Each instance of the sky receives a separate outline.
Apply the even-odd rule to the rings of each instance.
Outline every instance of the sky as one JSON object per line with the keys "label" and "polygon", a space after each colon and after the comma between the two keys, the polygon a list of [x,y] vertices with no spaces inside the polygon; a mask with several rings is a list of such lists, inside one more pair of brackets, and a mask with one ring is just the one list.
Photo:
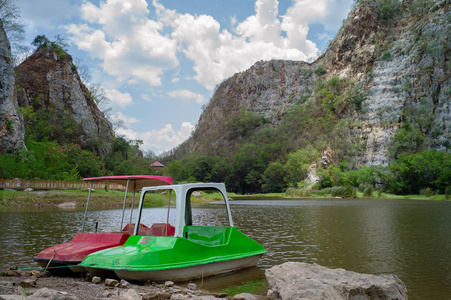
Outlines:
{"label": "sky", "polygon": [[51,40],[59,34],[68,44],[68,53],[89,70],[91,83],[100,85],[105,89],[112,120],[121,120],[123,126],[116,129],[116,133],[130,140],[143,140],[142,150],[160,154],[177,146],[188,138],[198,122],[203,107],[207,105],[215,89],[220,83],[238,72],[245,71],[258,61],[276,59],[312,61],[325,49],[340,27],[355,0],[144,0],[15,0],[21,11],[22,22],[25,26],[27,42],[31,43],[36,36],[44,34]]}

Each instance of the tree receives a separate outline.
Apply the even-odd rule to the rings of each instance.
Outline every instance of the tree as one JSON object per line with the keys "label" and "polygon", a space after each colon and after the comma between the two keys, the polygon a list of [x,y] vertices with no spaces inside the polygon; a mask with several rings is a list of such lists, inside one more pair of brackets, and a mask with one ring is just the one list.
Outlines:
{"label": "tree", "polygon": [[0,0],[0,18],[3,22],[3,26],[11,44],[12,52],[13,56],[21,52],[28,52],[28,47],[24,45],[25,38],[25,34],[24,25],[19,22],[21,15],[20,10],[17,6],[14,0]]}
{"label": "tree", "polygon": [[31,44],[37,48],[37,49],[41,47],[47,46],[50,42],[48,38],[44,35],[39,35],[35,37],[35,38]]}

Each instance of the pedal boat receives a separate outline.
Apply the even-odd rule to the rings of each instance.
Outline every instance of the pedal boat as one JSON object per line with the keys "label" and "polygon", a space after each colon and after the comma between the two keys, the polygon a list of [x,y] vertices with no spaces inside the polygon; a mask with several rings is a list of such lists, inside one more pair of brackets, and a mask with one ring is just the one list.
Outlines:
{"label": "pedal boat", "polygon": [[[245,235],[234,227],[225,187],[223,183],[197,183],[143,188],[140,201],[137,222],[141,220],[144,200],[146,196],[150,196],[157,191],[170,190],[170,195],[175,191],[176,205],[175,210],[176,216],[174,236],[152,236],[140,235],[136,228],[133,235],[128,238],[124,245],[111,248],[96,252],[87,256],[80,265],[85,268],[93,275],[104,277],[115,275],[120,278],[131,281],[145,281],[150,280],[158,282],[169,280],[179,282],[230,272],[245,268],[256,266],[261,256],[266,252],[263,246]],[[224,211],[226,222],[230,226],[205,226],[193,224],[193,217],[191,201],[194,191],[212,191],[221,193],[226,207]],[[169,219],[169,205],[168,207],[168,221]]]}
{"label": "pedal boat", "polygon": [[[135,224],[131,223],[133,212],[135,193],[139,190],[146,186],[168,185],[172,184],[172,178],[161,176],[149,176],[134,175],[130,176],[109,176],[89,178],[83,180],[91,182],[82,225],[81,232],[76,233],[72,240],[68,242],[50,247],[40,252],[34,259],[38,265],[55,273],[65,273],[69,270],[75,273],[82,272],[87,272],[84,268],[77,266],[88,254],[108,248],[124,244],[130,236],[135,231]],[[105,182],[114,183],[126,186],[121,222],[117,232],[96,232],[99,222],[95,222],[95,232],[85,232],[85,225],[93,184],[95,182]],[[140,232],[155,235],[162,235],[162,224],[155,224],[150,228],[142,224],[138,228]],[[126,208],[127,192],[133,191],[132,203],[130,213],[130,222],[123,228],[124,215]]]}

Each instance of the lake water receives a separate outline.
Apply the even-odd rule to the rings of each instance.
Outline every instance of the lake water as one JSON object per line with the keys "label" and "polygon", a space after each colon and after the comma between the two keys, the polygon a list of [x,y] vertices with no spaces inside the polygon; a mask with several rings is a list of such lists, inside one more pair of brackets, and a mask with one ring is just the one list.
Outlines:
{"label": "lake water", "polygon": [[[451,202],[373,199],[369,200],[338,200],[278,200],[232,201],[231,206],[234,223],[244,233],[262,244],[268,251],[261,260],[258,267],[232,274],[209,278],[196,282],[205,289],[235,293],[242,292],[265,293],[264,269],[288,261],[315,263],[332,268],[342,268],[358,272],[377,274],[395,274],[406,284],[410,299],[449,299],[451,292]],[[24,268],[36,266],[32,259],[41,249],[70,240],[76,232],[80,231],[84,212],[75,210],[31,211],[4,210],[0,211],[1,234],[0,239],[0,264],[2,270],[12,265]],[[122,210],[102,210],[89,212],[85,231],[94,231],[95,220],[99,220],[99,231],[119,231]],[[210,225],[221,225],[226,223],[221,205],[211,204],[193,209],[193,221]],[[166,208],[144,209],[142,222],[148,225],[166,220]],[[170,222],[174,224],[175,211],[171,209]],[[124,224],[128,222],[130,212],[127,210]]]}

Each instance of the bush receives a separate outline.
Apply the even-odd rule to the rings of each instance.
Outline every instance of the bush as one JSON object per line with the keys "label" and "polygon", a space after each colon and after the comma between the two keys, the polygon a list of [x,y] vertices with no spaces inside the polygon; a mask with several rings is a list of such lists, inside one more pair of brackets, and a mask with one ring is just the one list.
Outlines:
{"label": "bush", "polygon": [[428,187],[426,188],[425,188],[420,191],[420,195],[422,195],[428,197],[428,198],[435,195],[436,194],[434,190],[429,187]]}
{"label": "bush", "polygon": [[318,66],[314,71],[315,74],[319,76],[321,76],[327,73],[327,70],[322,66]]}
{"label": "bush", "polygon": [[343,186],[345,187],[340,186],[336,186],[332,188],[332,196],[335,197],[351,198],[355,198],[357,194],[357,189],[353,187],[349,186]]}
{"label": "bush", "polygon": [[363,196],[366,197],[371,197],[374,190],[375,189],[371,186],[367,186],[364,190],[363,192]]}

